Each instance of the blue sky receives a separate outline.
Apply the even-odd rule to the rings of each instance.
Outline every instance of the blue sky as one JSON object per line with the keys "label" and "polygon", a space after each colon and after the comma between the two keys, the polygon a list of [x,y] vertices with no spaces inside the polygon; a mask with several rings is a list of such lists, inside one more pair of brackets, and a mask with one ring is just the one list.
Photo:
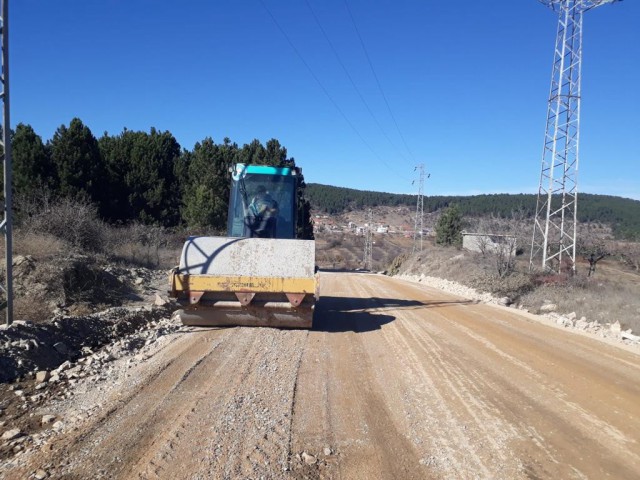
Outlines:
{"label": "blue sky", "polygon": [[[225,136],[240,145],[255,139],[278,138],[303,169],[307,182],[400,193],[415,193],[413,166],[423,162],[431,176],[425,185],[426,195],[537,192],[557,17],[536,0],[441,1],[423,0],[237,0],[182,1],[146,0],[61,1],[23,0],[11,2],[10,32],[12,124],[29,123],[46,141],[58,126],[77,116],[99,137],[105,131],[117,135],[124,128],[148,131],[150,127],[171,131],[185,149],[208,136],[220,143]],[[640,199],[640,2],[629,0],[590,11],[585,14],[579,191],[616,195]],[[372,72],[357,33],[362,39],[378,80]],[[340,63],[350,74],[356,90]]]}

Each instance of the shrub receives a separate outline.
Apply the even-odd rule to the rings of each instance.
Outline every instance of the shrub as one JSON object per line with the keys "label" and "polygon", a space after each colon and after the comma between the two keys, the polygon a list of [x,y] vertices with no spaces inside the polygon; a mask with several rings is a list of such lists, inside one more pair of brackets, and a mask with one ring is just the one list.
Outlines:
{"label": "shrub", "polygon": [[98,216],[97,208],[87,200],[80,200],[68,198],[61,198],[53,200],[45,194],[28,205],[23,205],[20,214],[21,226],[25,234],[39,234],[48,235],[63,241],[75,248],[95,252],[103,252],[107,238],[107,226]]}

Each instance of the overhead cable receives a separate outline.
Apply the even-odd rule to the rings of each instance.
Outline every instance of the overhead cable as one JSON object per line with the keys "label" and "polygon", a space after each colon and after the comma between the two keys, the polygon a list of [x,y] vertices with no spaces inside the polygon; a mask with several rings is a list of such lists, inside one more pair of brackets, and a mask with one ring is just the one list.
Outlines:
{"label": "overhead cable", "polygon": [[307,5],[313,16],[315,21],[334,54],[338,62],[357,93],[360,99],[375,122],[381,132],[401,158],[410,163],[404,154],[395,144],[382,126],[377,117],[374,113],[347,69],[336,49],[327,34],[320,21],[308,0],[306,0]]}
{"label": "overhead cable", "polygon": [[397,170],[392,167],[386,162],[382,158],[372,147],[366,140],[340,107],[324,86],[318,77],[308,63],[304,58],[284,29],[282,27],[264,1],[265,0],[260,0],[260,2],[278,29],[285,38],[298,57],[305,66],[325,95],[338,111],[347,123],[365,145],[377,159],[402,180],[407,181],[407,179],[398,175]]}
{"label": "overhead cable", "polygon": [[347,0],[344,0],[344,2],[355,30],[359,39],[369,65],[381,94],[387,107],[387,108],[405,147],[411,156],[415,161],[413,154],[408,146],[404,136],[401,131],[385,94],[372,63],[362,37],[355,21],[354,17],[348,4]]}

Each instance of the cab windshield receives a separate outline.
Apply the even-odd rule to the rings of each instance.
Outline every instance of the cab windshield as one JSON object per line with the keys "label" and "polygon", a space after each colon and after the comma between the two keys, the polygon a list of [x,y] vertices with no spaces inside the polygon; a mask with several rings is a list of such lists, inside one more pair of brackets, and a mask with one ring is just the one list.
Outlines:
{"label": "cab windshield", "polygon": [[237,180],[232,179],[228,221],[228,236],[235,237],[284,238],[289,239],[295,238],[295,225],[296,213],[295,209],[296,177],[288,175],[246,174]]}

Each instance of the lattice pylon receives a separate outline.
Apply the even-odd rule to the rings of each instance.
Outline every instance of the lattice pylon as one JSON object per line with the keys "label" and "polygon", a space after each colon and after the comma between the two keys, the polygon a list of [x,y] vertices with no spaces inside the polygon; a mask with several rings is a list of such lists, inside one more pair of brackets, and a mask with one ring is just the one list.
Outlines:
{"label": "lattice pylon", "polygon": [[412,253],[423,250],[424,217],[424,181],[425,177],[424,164],[417,165],[414,170],[419,172],[418,189],[414,227],[414,231]]}
{"label": "lattice pylon", "polygon": [[365,246],[363,262],[366,269],[371,271],[373,267],[372,262],[372,256],[373,234],[373,214],[372,209],[369,209],[367,216],[367,227],[365,233]]}
{"label": "lattice pylon", "polygon": [[0,288],[6,299],[2,304],[6,311],[6,323],[11,325],[13,318],[13,291],[12,244],[12,156],[10,131],[9,72],[9,41],[8,0],[1,0],[0,13],[0,44],[1,49],[0,66],[0,99],[2,103],[2,133],[0,137],[0,143],[3,151],[2,158],[4,198],[2,207],[4,215],[0,223],[0,233],[4,236],[5,246],[4,285],[0,285]]}
{"label": "lattice pylon", "polygon": [[550,94],[548,104],[546,127],[542,158],[542,166],[537,201],[530,260],[530,268],[538,266],[545,270],[560,271],[566,269],[575,270],[578,189],[577,185],[579,153],[582,45],[582,27],[583,13],[590,9],[616,0],[540,0],[558,13],[558,27],[555,45]]}

